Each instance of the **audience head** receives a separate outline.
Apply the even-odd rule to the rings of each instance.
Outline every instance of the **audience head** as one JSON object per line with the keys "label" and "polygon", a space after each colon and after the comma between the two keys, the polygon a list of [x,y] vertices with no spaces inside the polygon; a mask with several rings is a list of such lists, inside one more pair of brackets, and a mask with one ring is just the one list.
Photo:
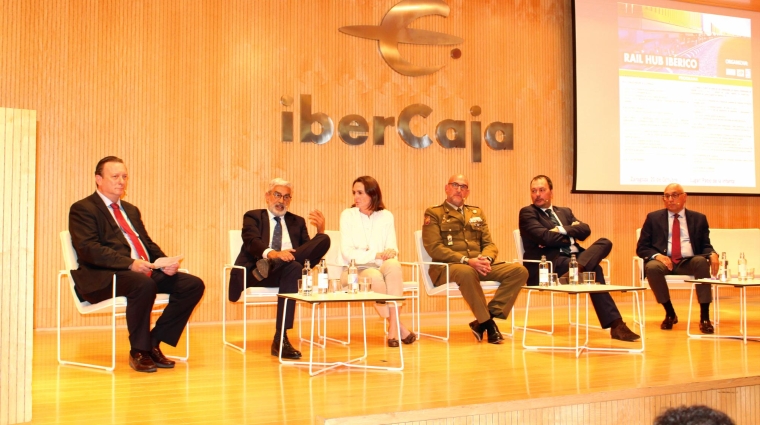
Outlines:
{"label": "audience head", "polygon": [[116,202],[126,194],[126,190],[128,179],[127,169],[122,159],[114,156],[107,156],[99,161],[96,166],[95,173],[96,186],[99,192],[113,202]]}
{"label": "audience head", "polygon": [[445,187],[445,191],[447,195],[447,202],[457,207],[463,206],[466,199],[469,194],[469,183],[466,176],[460,174],[458,175],[454,175],[450,177],[446,186]]}
{"label": "audience head", "polygon": [[532,204],[539,208],[548,208],[552,206],[553,192],[553,184],[550,178],[545,175],[538,175],[531,180],[530,188]]}
{"label": "audience head", "polygon": [[679,213],[683,208],[687,199],[687,195],[681,185],[676,183],[670,183],[665,189],[663,195],[663,200],[665,208],[672,213]]}
{"label": "audience head", "polygon": [[352,187],[354,202],[353,206],[357,207],[362,213],[370,214],[375,211],[386,209],[382,199],[382,193],[378,183],[372,176],[361,176],[354,180]]}
{"label": "audience head", "polygon": [[289,182],[281,178],[275,178],[270,181],[269,188],[265,194],[265,198],[268,210],[276,216],[284,216],[288,210],[289,205],[292,199],[292,183]]}
{"label": "audience head", "polygon": [[734,425],[733,421],[729,416],[724,413],[703,405],[684,406],[669,408],[655,418],[653,425]]}

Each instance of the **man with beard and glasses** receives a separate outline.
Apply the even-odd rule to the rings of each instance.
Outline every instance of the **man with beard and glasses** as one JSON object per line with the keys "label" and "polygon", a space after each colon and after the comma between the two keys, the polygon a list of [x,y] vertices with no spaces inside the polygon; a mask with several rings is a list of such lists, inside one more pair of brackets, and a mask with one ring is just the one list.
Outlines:
{"label": "man with beard and glasses", "polygon": [[[279,288],[279,293],[298,293],[297,281],[301,276],[303,265],[306,259],[315,265],[326,253],[330,246],[330,238],[324,233],[325,221],[323,214],[315,209],[308,214],[309,222],[317,228],[317,233],[314,238],[310,238],[304,218],[289,212],[288,208],[292,199],[292,183],[280,178],[275,178],[270,182],[268,191],[264,194],[267,208],[248,211],[244,216],[242,234],[243,244],[234,265],[245,266],[248,286],[275,287]],[[289,309],[283,318],[284,299],[278,297],[276,329],[271,349],[272,356],[280,356],[279,343],[283,320],[285,320],[285,329],[292,329],[295,309]],[[243,277],[241,269],[234,269],[231,273],[229,285],[229,299],[234,302],[239,299],[243,290]],[[282,349],[282,358],[297,359],[301,357],[301,353],[292,346],[285,333]]]}

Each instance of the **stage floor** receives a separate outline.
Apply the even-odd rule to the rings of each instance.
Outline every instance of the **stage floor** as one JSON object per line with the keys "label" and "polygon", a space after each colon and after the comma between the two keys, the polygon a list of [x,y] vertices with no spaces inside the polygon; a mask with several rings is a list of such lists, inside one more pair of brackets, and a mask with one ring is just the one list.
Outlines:
{"label": "stage floor", "polygon": [[[274,322],[251,322],[248,326],[248,351],[243,354],[222,345],[221,324],[193,324],[191,338],[191,355],[188,362],[150,374],[138,373],[129,369],[127,333],[122,325],[117,334],[117,369],[112,373],[56,364],[56,331],[40,330],[35,332],[33,378],[33,424],[180,423],[278,424],[283,423],[314,423],[326,419],[397,412],[394,422],[411,422],[415,411],[570,396],[589,400],[588,394],[637,389],[642,393],[664,387],[710,387],[712,382],[760,376],[760,343],[755,341],[688,339],[686,333],[686,304],[676,304],[680,321],[671,332],[659,330],[663,310],[651,300],[647,302],[646,351],[642,354],[582,353],[577,359],[574,352],[527,351],[522,348],[522,330],[500,345],[477,343],[466,324],[472,319],[468,311],[456,313],[452,318],[452,339],[447,343],[425,337],[404,349],[405,369],[401,372],[387,372],[338,369],[311,378],[306,368],[281,366],[269,352],[274,330]],[[92,361],[109,362],[107,329],[65,330],[63,356],[80,356]],[[372,311],[368,323],[369,361],[393,366],[399,362],[397,348],[386,348],[382,323]],[[361,319],[352,319],[353,340],[350,349],[331,342],[327,347],[327,359],[344,359],[361,353]],[[552,338],[529,332],[530,338],[544,338],[543,343],[566,345],[574,328],[567,324],[567,307],[558,308],[556,331]],[[738,329],[738,297],[721,299],[723,312],[717,332],[736,333]],[[592,343],[614,347],[639,346],[609,339],[609,331],[590,330]],[[445,317],[440,313],[423,315],[423,331],[442,331]],[[329,337],[346,337],[346,318],[329,318]],[[549,319],[547,307],[530,315],[547,330]],[[760,312],[751,307],[757,301],[749,298],[750,332],[760,320]],[[298,343],[297,328],[289,332],[291,342],[308,356],[307,343]],[[630,304],[619,305],[631,329]],[[241,340],[240,321],[233,328],[231,338]],[[184,338],[177,349],[164,348],[166,355],[184,348]],[[508,322],[498,322],[502,332],[509,332]],[[525,311],[518,308],[516,317],[521,324]],[[760,335],[760,324],[754,331]]]}

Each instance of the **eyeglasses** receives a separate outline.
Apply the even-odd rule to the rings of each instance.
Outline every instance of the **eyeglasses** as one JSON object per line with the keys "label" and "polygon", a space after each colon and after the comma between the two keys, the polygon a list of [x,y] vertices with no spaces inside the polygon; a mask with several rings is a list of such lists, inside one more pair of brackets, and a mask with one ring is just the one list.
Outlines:
{"label": "eyeglasses", "polygon": [[283,195],[280,193],[276,191],[272,192],[271,193],[271,194],[275,199],[280,200],[282,199],[283,200],[287,202],[291,201],[292,200],[292,196],[289,194]]}
{"label": "eyeglasses", "polygon": [[665,194],[662,196],[664,200],[675,199],[676,199],[682,195],[684,194],[682,193],[674,193],[672,194]]}
{"label": "eyeglasses", "polygon": [[448,184],[455,189],[460,189],[464,191],[465,191],[469,189],[468,185],[464,184],[460,184],[455,182],[452,182]]}

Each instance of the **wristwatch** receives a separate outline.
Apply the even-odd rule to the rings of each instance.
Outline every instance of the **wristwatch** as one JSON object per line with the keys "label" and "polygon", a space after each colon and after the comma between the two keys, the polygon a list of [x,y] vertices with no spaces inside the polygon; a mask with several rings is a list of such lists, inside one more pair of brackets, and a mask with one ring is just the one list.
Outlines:
{"label": "wristwatch", "polygon": [[464,256],[460,259],[460,263],[464,264],[468,264],[469,258],[465,256]]}

